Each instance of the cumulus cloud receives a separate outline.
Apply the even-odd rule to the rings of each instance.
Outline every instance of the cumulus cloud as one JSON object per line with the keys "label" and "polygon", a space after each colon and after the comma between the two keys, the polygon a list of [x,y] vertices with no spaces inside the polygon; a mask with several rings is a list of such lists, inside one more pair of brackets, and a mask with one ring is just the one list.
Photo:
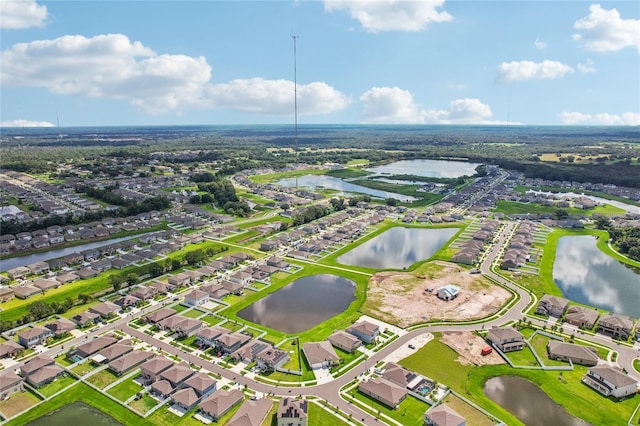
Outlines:
{"label": "cumulus cloud", "polygon": [[2,0],[0,3],[0,29],[24,29],[34,27],[43,27],[48,16],[47,7],[43,5],[39,5],[33,0]]}
{"label": "cumulus cloud", "polygon": [[587,59],[585,63],[578,63],[577,68],[579,72],[584,74],[596,72],[597,71],[595,67],[594,68],[594,63],[591,59]]}
{"label": "cumulus cloud", "polygon": [[574,125],[615,125],[638,126],[640,125],[640,113],[630,112],[619,114],[602,113],[592,114],[577,112],[562,112],[559,116],[563,124]]}
{"label": "cumulus cloud", "polygon": [[[82,36],[66,36],[51,40],[43,40],[17,44],[1,53],[2,66],[0,73],[2,85],[41,87],[58,94],[127,100],[143,111],[154,114],[190,109],[220,107],[262,113],[279,114],[286,110],[289,114],[293,107],[293,82],[281,80],[264,80],[259,78],[247,80],[235,80],[225,84],[212,84],[211,79],[211,67],[204,57],[193,57],[182,55],[158,54],[138,41],[132,42],[123,34],[108,34],[89,38]],[[307,114],[324,114],[346,107],[350,101],[347,97],[322,81],[298,87],[300,111]]]}
{"label": "cumulus cloud", "polygon": [[573,35],[573,39],[581,43],[586,49],[598,52],[604,52],[617,51],[627,47],[632,47],[640,51],[640,20],[632,19],[622,19],[619,12],[615,8],[610,10],[603,9],[599,4],[592,4],[589,8],[590,14],[574,23],[574,28],[580,32]]}
{"label": "cumulus cloud", "polygon": [[546,49],[547,45],[546,43],[536,38],[535,42],[534,40],[534,45],[536,49],[541,50],[542,50]]}
{"label": "cumulus cloud", "polygon": [[363,123],[390,124],[498,124],[498,121],[491,121],[492,112],[489,105],[483,103],[479,100],[474,98],[457,99],[451,102],[447,109],[425,109],[414,101],[414,96],[410,91],[394,87],[374,87],[363,94],[360,98],[364,108]]}
{"label": "cumulus cloud", "polygon": [[401,31],[414,32],[425,30],[430,23],[448,22],[454,18],[442,8],[446,0],[428,0],[416,1],[394,0],[324,0],[325,10],[329,12],[346,10],[350,13],[352,18],[357,20],[367,32]]}
{"label": "cumulus cloud", "polygon": [[[248,112],[277,115],[282,114],[291,114],[294,103],[294,82],[287,80],[267,80],[259,78],[239,79],[222,84],[214,84],[207,89],[208,95],[216,107],[227,108]],[[323,82],[316,82],[305,85],[298,84],[297,90],[298,94],[298,112],[303,115],[326,114],[343,109],[349,105],[350,99],[345,95]]]}
{"label": "cumulus cloud", "polygon": [[504,62],[499,65],[498,74],[499,79],[505,81],[520,81],[527,80],[554,79],[563,77],[565,74],[574,72],[572,67],[557,61],[545,60],[539,63],[525,60],[521,61]]}
{"label": "cumulus cloud", "polygon": [[48,122],[40,121],[36,121],[21,119],[17,119],[9,121],[0,122],[0,127],[54,127],[54,124]]}

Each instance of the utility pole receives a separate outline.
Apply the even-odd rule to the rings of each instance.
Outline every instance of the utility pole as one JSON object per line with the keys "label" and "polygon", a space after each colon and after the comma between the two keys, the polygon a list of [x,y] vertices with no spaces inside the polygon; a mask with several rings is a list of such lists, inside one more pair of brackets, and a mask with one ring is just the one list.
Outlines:
{"label": "utility pole", "polygon": [[293,35],[292,38],[293,38],[294,60],[294,128],[295,140],[294,138],[295,145],[297,148],[298,140],[298,135],[297,102],[297,45],[296,47],[298,35]]}

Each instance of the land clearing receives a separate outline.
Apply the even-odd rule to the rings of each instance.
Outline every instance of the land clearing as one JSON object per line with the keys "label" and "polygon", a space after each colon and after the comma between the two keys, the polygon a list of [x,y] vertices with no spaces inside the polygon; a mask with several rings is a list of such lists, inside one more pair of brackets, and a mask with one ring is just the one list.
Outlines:
{"label": "land clearing", "polygon": [[[479,274],[470,274],[468,270],[450,262],[436,261],[424,265],[413,272],[378,272],[369,281],[366,301],[362,308],[363,312],[377,318],[403,328],[411,325],[434,320],[452,320],[465,321],[487,317],[497,312],[510,298],[510,293]],[[437,289],[452,283],[462,290],[456,299],[449,301],[440,300],[436,294]],[[424,290],[428,288],[432,289],[431,293]]]}
{"label": "land clearing", "polygon": [[494,365],[505,364],[506,362],[496,351],[484,356],[481,353],[482,349],[489,345],[483,338],[467,331],[453,331],[449,332],[444,332],[440,341],[448,346],[460,355],[456,360],[463,365]]}

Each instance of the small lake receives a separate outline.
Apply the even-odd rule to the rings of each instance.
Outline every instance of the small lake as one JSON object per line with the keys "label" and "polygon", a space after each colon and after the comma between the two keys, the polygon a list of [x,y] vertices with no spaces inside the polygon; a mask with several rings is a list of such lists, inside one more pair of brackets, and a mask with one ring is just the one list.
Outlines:
{"label": "small lake", "polygon": [[393,198],[405,202],[415,201],[417,198],[400,194],[379,190],[369,188],[351,183],[335,177],[323,175],[304,175],[297,178],[283,178],[276,182],[277,185],[288,187],[300,187],[312,189],[316,189],[321,188],[337,190],[343,193],[355,193],[366,194],[376,198],[386,199],[387,198]]}
{"label": "small lake", "polygon": [[389,268],[402,269],[408,267],[416,262],[428,259],[432,256],[458,232],[459,228],[436,228],[432,229],[418,228],[394,227],[379,235],[337,258],[338,262],[342,264],[380,269]]}
{"label": "small lake", "polygon": [[510,376],[500,376],[489,379],[485,384],[483,389],[485,394],[493,401],[507,410],[528,426],[589,426],[590,424],[570,414],[561,406],[555,402],[535,384],[522,378]]}
{"label": "small lake", "polygon": [[121,426],[123,425],[107,414],[82,402],[73,402],[57,410],[47,414],[27,424],[29,426],[66,426],[75,424],[78,425],[104,426]]}
{"label": "small lake", "polygon": [[141,237],[147,234],[140,234],[136,235],[112,239],[102,240],[80,245],[64,248],[48,250],[48,251],[0,260],[0,273],[14,268],[31,264],[35,262],[59,258],[74,253],[79,253],[85,250],[101,247],[123,241]]}
{"label": "small lake", "polygon": [[481,163],[473,163],[458,161],[434,160],[426,160],[403,160],[380,166],[365,169],[365,170],[382,175],[412,175],[426,177],[449,178],[457,178],[463,176],[471,176],[476,173],[476,169]]}
{"label": "small lake", "polygon": [[354,282],[342,277],[326,274],[320,274],[303,277],[270,294],[238,312],[238,317],[286,333],[298,333],[309,329],[344,311],[355,299],[355,292],[356,286]]}
{"label": "small lake", "polygon": [[611,257],[599,250],[596,245],[597,239],[592,236],[567,236],[559,238],[553,270],[553,277],[556,284],[562,291],[565,297],[574,301],[610,311],[635,317],[640,317],[640,270],[626,265]]}

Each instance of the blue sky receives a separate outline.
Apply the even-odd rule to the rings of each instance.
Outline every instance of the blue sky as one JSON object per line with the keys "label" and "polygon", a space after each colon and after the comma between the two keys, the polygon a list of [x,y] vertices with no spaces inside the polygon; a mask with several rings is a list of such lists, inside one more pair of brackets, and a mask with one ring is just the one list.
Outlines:
{"label": "blue sky", "polygon": [[0,70],[0,123],[4,126],[55,125],[57,113],[61,126],[209,124],[273,124],[293,122],[294,80],[293,34],[297,36],[298,123],[535,124],[640,125],[640,3],[636,1],[599,2],[567,1],[403,1],[389,0],[359,1],[68,1],[0,0],[1,55]]}

